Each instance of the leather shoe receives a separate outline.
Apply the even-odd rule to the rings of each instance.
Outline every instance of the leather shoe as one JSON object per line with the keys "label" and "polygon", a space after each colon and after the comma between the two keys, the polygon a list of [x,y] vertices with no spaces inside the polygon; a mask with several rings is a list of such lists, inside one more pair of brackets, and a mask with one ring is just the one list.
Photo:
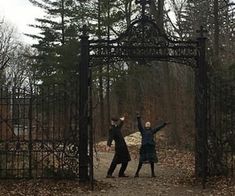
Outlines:
{"label": "leather shoe", "polygon": [[115,178],[115,177],[111,175],[107,175],[106,178]]}

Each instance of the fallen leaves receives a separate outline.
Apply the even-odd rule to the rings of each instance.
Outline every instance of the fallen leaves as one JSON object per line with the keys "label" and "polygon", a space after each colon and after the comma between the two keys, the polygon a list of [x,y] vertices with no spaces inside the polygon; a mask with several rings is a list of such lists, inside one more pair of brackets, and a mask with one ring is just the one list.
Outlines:
{"label": "fallen leaves", "polygon": [[[158,165],[160,169],[164,170],[164,175],[158,176],[155,180],[154,186],[159,186],[160,182],[160,186],[164,186],[164,190],[167,190],[169,186],[173,187],[177,190],[183,190],[189,195],[235,195],[235,190],[234,179],[222,177],[214,178],[208,178],[205,191],[202,188],[201,180],[196,178],[194,174],[194,164],[195,166],[194,152],[183,150],[179,150],[173,147],[167,146],[164,140],[164,136],[159,137],[161,138],[157,138],[157,152],[159,160]],[[129,150],[132,156],[132,161],[138,161],[139,154],[139,150],[141,138],[140,134],[138,132],[126,137],[125,138]],[[139,187],[149,186],[150,182],[145,184],[144,183],[139,183]],[[98,144],[100,151],[104,152],[102,146],[104,142]]]}
{"label": "fallen leaves", "polygon": [[[157,178],[151,178],[148,176],[149,168],[144,166],[147,172],[142,171],[141,175],[138,179],[131,177],[120,180],[120,178],[106,179],[105,176],[108,167],[113,156],[112,152],[106,152],[106,141],[96,144],[96,150],[97,154],[95,157],[98,165],[95,169],[95,178],[100,180],[94,182],[94,192],[91,191],[89,185],[82,185],[76,180],[18,180],[0,181],[0,195],[8,196],[9,195],[27,195],[36,195],[40,196],[55,195],[65,196],[72,195],[113,195],[115,192],[115,195],[199,195],[207,195],[212,196],[217,195],[226,196],[235,195],[235,179],[223,177],[218,177],[208,178],[205,191],[202,189],[201,182],[194,177],[194,153],[188,151],[175,149],[158,143],[157,150],[159,161],[156,168]],[[140,139],[140,135],[136,133],[124,139],[128,142],[128,147],[132,157],[132,162],[127,166],[133,168],[127,168],[134,173],[136,165],[135,163],[138,163]]]}
{"label": "fallen leaves", "polygon": [[[67,195],[77,195],[86,194],[90,192],[90,186],[88,185],[84,185],[79,183],[78,180],[24,180],[7,180],[5,181],[0,181],[0,191],[1,189],[0,195],[5,195],[3,196],[9,195],[26,196],[39,195],[37,196],[58,195],[62,196]],[[104,192],[112,187],[110,183],[99,181],[100,182],[95,181],[94,184],[94,190]]]}

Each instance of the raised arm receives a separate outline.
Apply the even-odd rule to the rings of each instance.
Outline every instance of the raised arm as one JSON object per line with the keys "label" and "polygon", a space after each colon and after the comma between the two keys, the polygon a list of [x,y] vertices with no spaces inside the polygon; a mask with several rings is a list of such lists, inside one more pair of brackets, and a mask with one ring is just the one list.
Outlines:
{"label": "raised arm", "polygon": [[124,123],[125,117],[121,117],[120,119],[120,123],[119,123],[118,127],[122,128],[122,127]]}
{"label": "raised arm", "polygon": [[141,118],[138,114],[137,116],[138,128],[141,133],[143,132],[143,127],[141,122]]}
{"label": "raised arm", "polygon": [[153,133],[155,133],[159,131],[161,129],[167,125],[168,124],[164,122],[160,124],[155,128],[153,129]]}

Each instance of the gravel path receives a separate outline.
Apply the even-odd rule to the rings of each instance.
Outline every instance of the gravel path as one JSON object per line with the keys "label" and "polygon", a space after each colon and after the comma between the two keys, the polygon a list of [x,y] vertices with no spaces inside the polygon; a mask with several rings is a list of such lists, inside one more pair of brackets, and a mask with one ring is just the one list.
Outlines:
{"label": "gravel path", "polygon": [[156,178],[151,178],[150,164],[143,165],[138,178],[134,178],[135,170],[136,172],[138,162],[139,134],[135,133],[125,138],[128,144],[132,159],[129,163],[125,174],[130,176],[127,178],[121,178],[117,177],[120,166],[119,164],[114,173],[115,179],[106,178],[106,174],[115,152],[105,152],[106,142],[101,142],[96,146],[97,154],[94,158],[94,166],[95,190],[91,192],[88,188],[81,185],[78,180],[21,180],[23,181],[16,180],[8,181],[6,180],[0,181],[0,196],[10,196],[14,195],[27,196],[79,196],[142,196],[148,195],[159,196],[197,196],[201,195],[216,196],[216,195],[231,196],[235,195],[235,178],[231,179],[219,177],[217,178],[211,178],[207,184],[207,188],[204,191],[200,182],[196,181],[193,175],[194,171],[194,156],[193,152],[181,151],[165,146],[157,145],[160,149],[158,153],[159,163],[155,164]]}
{"label": "gravel path", "polygon": [[200,183],[195,183],[192,167],[193,163],[192,154],[185,152],[179,152],[175,150],[165,150],[161,149],[159,156],[159,163],[156,164],[156,178],[150,178],[150,166],[145,164],[140,172],[140,178],[134,178],[134,174],[138,163],[137,157],[132,152],[132,160],[129,164],[126,173],[130,177],[126,178],[121,178],[117,177],[119,167],[117,167],[114,174],[115,178],[114,179],[106,178],[106,173],[113,156],[113,152],[109,152],[99,151],[98,154],[99,162],[95,161],[95,165],[94,174],[96,182],[95,189],[93,192],[88,190],[88,189],[80,184],[78,180],[28,180],[0,181],[0,195],[7,196],[17,195],[18,196],[73,196],[143,196],[147,195],[160,196],[190,196],[203,195],[214,196],[218,195],[231,196],[235,195],[235,185],[234,180],[229,182],[227,178],[210,179],[210,184],[208,183],[207,189],[203,190]]}
{"label": "gravel path", "polygon": [[128,195],[132,196],[143,195],[168,195],[172,196],[177,195],[181,196],[198,195],[208,195],[208,190],[204,191],[202,190],[200,185],[194,186],[183,184],[181,181],[188,172],[178,168],[172,167],[167,167],[161,163],[161,162],[155,165],[156,174],[156,178],[151,178],[150,175],[151,174],[150,165],[148,164],[143,165],[142,169],[141,169],[139,178],[134,178],[134,174],[138,164],[138,160],[132,159],[127,168],[126,173],[130,177],[126,178],[118,178],[119,165],[114,172],[115,179],[110,179],[105,178],[106,173],[110,163],[112,159],[113,153],[103,152],[98,152],[99,162],[95,162],[95,179],[102,182],[107,183],[108,189],[105,188],[100,191],[94,191],[88,195],[108,195],[123,196]]}

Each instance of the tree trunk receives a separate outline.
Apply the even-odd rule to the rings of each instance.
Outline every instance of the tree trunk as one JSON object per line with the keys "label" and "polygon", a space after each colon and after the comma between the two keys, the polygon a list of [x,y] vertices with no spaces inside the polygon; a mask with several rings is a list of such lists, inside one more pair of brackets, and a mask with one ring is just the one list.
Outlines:
{"label": "tree trunk", "polygon": [[61,26],[62,35],[62,39],[61,42],[63,46],[65,42],[65,31],[64,16],[64,0],[61,0],[61,10],[62,8],[61,13],[61,22],[62,28]]}
{"label": "tree trunk", "polygon": [[158,23],[161,31],[163,32],[164,30],[164,25],[163,21],[164,17],[164,0],[159,0],[158,3]]}
{"label": "tree trunk", "polygon": [[[168,120],[172,122],[171,131],[168,131],[169,140],[171,144],[176,145],[180,145],[180,138],[178,132],[178,130],[176,130],[176,115],[171,109],[175,107],[174,102],[175,100],[171,98],[173,90],[172,80],[170,74],[170,67],[168,63],[166,62],[161,62],[162,68],[162,73],[163,78],[162,79],[163,83],[162,88],[163,95],[162,97],[164,105],[165,110],[164,112],[164,116],[165,120]],[[156,4],[153,2],[150,10],[152,15],[155,17],[157,16],[156,20],[159,28],[162,33],[164,32],[164,4],[165,0],[159,0],[158,3],[157,10],[156,8]]]}
{"label": "tree trunk", "polygon": [[[110,59],[108,59],[107,66],[107,79],[106,94],[107,100],[106,98],[107,102],[107,122],[109,126],[110,117],[111,119],[110,112]],[[110,1],[108,1],[108,25],[107,30],[108,40],[110,40]],[[108,126],[107,127],[108,129]]]}
{"label": "tree trunk", "polygon": [[[100,128],[101,136],[104,136],[105,135],[104,130],[104,107],[103,90],[103,66],[101,62],[99,64],[99,94],[100,110]],[[99,0],[98,3],[98,39],[101,39],[101,0]]]}
{"label": "tree trunk", "polygon": [[213,63],[215,68],[219,68],[219,60],[220,62],[219,55],[219,19],[218,14],[219,10],[218,5],[218,0],[214,0],[214,39],[213,48],[214,54]]}

